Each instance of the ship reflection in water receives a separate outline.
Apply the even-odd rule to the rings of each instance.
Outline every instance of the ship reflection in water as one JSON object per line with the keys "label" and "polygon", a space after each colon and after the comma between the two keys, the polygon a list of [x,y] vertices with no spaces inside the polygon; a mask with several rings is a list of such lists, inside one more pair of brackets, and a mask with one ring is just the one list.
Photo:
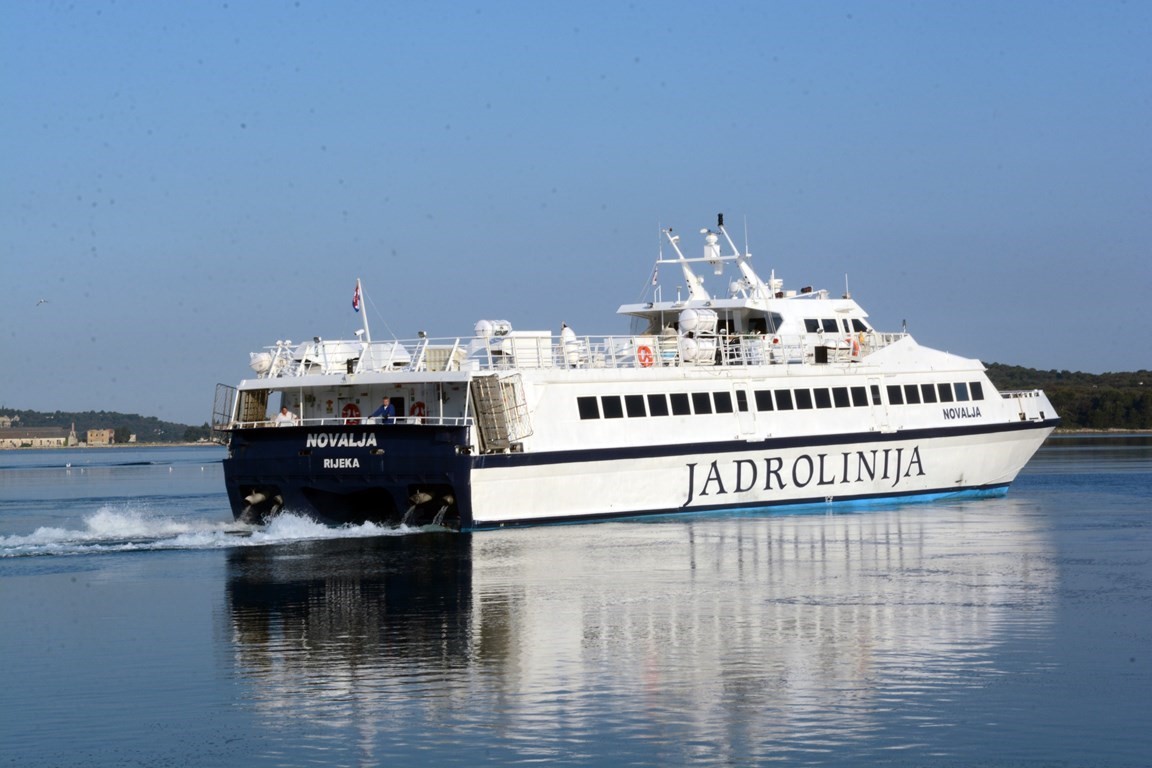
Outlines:
{"label": "ship reflection in water", "polygon": [[1029,643],[1044,639],[1052,622],[1056,573],[1050,544],[1025,504],[1006,498],[980,502],[924,505],[846,515],[722,517],[579,526],[461,535],[434,534],[322,541],[234,551],[230,556],[227,594],[234,663],[239,678],[250,682],[255,717],[284,726],[324,724],[368,758],[394,754],[422,734],[442,746],[487,741],[490,754],[551,759],[615,741],[622,756],[634,749],[638,763],[731,757],[741,762],[861,743],[887,750],[949,743],[937,733],[955,713],[949,701],[994,682],[1006,663],[1018,667]]}

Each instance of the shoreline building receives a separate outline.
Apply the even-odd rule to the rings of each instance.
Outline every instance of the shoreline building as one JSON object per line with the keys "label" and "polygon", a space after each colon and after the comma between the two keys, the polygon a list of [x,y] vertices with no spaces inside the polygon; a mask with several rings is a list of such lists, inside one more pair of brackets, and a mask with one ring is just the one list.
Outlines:
{"label": "shoreline building", "polygon": [[21,427],[12,425],[19,422],[19,416],[15,418],[4,416],[0,418],[0,449],[19,448],[54,448],[75,446],[79,444],[74,424],[67,430],[60,427]]}

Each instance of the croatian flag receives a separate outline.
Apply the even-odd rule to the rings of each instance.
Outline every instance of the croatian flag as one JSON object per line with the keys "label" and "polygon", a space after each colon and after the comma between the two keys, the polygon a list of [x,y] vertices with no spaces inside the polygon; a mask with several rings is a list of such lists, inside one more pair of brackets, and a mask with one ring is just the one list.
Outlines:
{"label": "croatian flag", "polygon": [[355,289],[352,304],[354,311],[358,312],[360,311],[361,297],[360,283],[358,279]]}

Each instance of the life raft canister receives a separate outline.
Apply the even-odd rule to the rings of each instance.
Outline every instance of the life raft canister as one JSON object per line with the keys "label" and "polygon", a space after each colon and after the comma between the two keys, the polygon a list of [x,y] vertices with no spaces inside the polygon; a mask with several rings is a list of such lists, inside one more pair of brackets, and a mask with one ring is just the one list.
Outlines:
{"label": "life raft canister", "polygon": [[642,345],[637,348],[637,357],[639,364],[643,367],[647,368],[652,366],[654,362],[653,350],[648,345]]}
{"label": "life raft canister", "polygon": [[345,420],[345,424],[350,425],[356,425],[360,423],[360,419],[361,413],[359,408],[355,403],[349,402],[342,407],[341,414]]}

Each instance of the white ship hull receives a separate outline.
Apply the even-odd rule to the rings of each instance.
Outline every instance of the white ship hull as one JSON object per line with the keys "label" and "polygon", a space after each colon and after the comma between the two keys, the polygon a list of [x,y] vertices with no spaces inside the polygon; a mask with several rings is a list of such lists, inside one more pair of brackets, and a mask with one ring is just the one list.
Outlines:
{"label": "white ship hull", "polygon": [[830,439],[797,446],[798,438],[714,445],[701,452],[676,452],[671,455],[597,458],[595,452],[577,453],[571,460],[500,466],[491,460],[471,471],[472,520],[475,528],[596,518],[817,504],[830,504],[957,495],[1002,494],[1053,428],[1032,424],[1000,431],[951,434],[895,435],[859,440]]}

